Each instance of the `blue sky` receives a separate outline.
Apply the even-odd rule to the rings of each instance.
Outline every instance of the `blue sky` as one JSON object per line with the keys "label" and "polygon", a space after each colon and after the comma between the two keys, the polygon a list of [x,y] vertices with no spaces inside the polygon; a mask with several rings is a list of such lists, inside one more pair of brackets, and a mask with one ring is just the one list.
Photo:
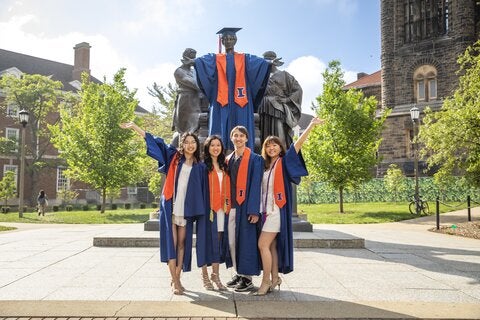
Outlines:
{"label": "blue sky", "polygon": [[201,55],[216,51],[218,44],[217,31],[223,27],[243,27],[238,33],[237,51],[259,55],[268,50],[274,50],[285,62],[283,68],[295,76],[304,90],[303,112],[311,113],[310,104],[322,90],[322,73],[330,60],[336,59],[341,61],[347,83],[355,80],[357,72],[372,73],[380,69],[380,0],[176,0],[90,0],[76,1],[54,0],[0,0],[0,48],[73,65],[73,45],[87,41],[91,46],[91,71],[96,78],[111,80],[114,73],[121,67],[127,68],[127,83],[129,87],[139,89],[137,97],[145,109],[151,109],[154,100],[148,96],[146,88],[156,82],[163,85],[174,81],[173,72],[179,65],[182,52],[187,47],[192,47]]}

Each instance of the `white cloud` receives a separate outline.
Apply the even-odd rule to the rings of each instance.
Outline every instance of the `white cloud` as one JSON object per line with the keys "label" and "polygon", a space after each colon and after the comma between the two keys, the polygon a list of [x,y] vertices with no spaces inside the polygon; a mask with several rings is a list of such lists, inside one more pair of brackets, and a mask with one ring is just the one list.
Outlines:
{"label": "white cloud", "polygon": [[322,92],[323,80],[322,74],[326,68],[327,65],[319,59],[313,56],[303,56],[294,60],[284,69],[294,76],[299,83],[303,90],[302,109],[303,113],[313,114],[313,110],[311,108],[312,102],[316,102],[316,97]]}
{"label": "white cloud", "polygon": [[89,35],[77,32],[65,34],[59,37],[54,37],[48,38],[41,35],[40,36],[24,31],[24,26],[30,22],[36,19],[34,15],[26,15],[22,16],[14,16],[4,22],[0,22],[0,43],[2,43],[2,49],[9,50],[67,64],[73,65],[74,59],[74,52],[73,47],[78,43],[83,42],[87,42],[92,46],[90,54],[90,67],[92,75],[102,81],[106,77],[107,81],[111,82],[115,73],[122,67],[127,68],[126,78],[127,84],[131,89],[138,88],[137,97],[144,108],[150,111],[155,101],[154,98],[148,95],[147,86],[152,86],[153,82],[157,82],[160,85],[165,85],[173,81],[173,73],[175,69],[174,65],[170,63],[166,63],[143,70],[139,70],[134,63],[130,61],[114,48],[110,40],[102,35]]}
{"label": "white cloud", "polygon": [[124,23],[125,30],[133,34],[137,34],[145,32],[149,32],[164,34],[175,33],[179,31],[187,31],[192,24],[192,20],[204,14],[203,1],[195,0],[182,0],[178,1],[158,0],[144,0],[136,3],[137,8],[140,13]]}
{"label": "white cloud", "polygon": [[[323,78],[322,74],[328,65],[318,58],[313,56],[303,56],[294,60],[284,69],[294,76],[299,83],[303,90],[302,109],[302,113],[315,114],[311,108],[312,103],[317,104],[316,98],[322,93],[323,87]],[[344,70],[344,79],[347,84],[357,80],[357,71],[352,71]]]}
{"label": "white cloud", "polygon": [[152,87],[153,83],[166,87],[170,83],[174,84],[175,82],[173,74],[177,66],[172,63],[165,63],[143,70],[127,70],[126,78],[130,88],[132,89],[136,88],[138,89],[136,97],[139,99],[141,107],[151,111],[153,106],[159,107],[157,99],[149,95],[147,87]]}

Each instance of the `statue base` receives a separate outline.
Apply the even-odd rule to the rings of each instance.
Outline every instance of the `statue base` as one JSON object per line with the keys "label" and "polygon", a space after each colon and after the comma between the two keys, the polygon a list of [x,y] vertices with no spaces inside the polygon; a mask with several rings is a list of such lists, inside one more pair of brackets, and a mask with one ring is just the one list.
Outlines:
{"label": "statue base", "polygon": [[[313,232],[313,225],[307,221],[297,216],[293,216],[295,217],[292,217],[292,228],[294,232]],[[152,219],[150,219],[144,223],[144,231],[159,231],[159,222],[158,218],[154,219],[150,218]]]}
{"label": "statue base", "polygon": [[293,232],[313,232],[313,225],[305,219],[304,221],[301,217],[294,215],[292,218],[292,226]]}

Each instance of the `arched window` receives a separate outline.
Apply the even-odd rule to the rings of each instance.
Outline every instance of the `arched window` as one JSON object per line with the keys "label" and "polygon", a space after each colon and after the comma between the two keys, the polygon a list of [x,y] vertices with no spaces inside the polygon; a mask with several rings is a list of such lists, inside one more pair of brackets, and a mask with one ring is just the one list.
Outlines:
{"label": "arched window", "polygon": [[416,69],[413,75],[414,88],[415,98],[416,102],[422,102],[433,101],[437,99],[437,71],[435,67],[431,65],[423,65]]}

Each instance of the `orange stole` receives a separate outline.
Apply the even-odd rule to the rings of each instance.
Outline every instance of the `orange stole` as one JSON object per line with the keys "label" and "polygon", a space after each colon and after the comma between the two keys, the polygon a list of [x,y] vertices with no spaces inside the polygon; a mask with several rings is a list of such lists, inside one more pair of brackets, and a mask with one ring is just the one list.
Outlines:
{"label": "orange stole", "polygon": [[[248,102],[248,99],[246,91],[245,66],[245,55],[240,53],[234,53],[235,71],[234,102],[243,108]],[[226,74],[227,66],[226,58],[226,54],[216,54],[216,63],[218,79],[217,94],[217,102],[223,107],[227,105],[229,96],[228,87],[228,82]]]}
{"label": "orange stole", "polygon": [[213,170],[208,173],[209,178],[210,198],[211,209],[215,212],[218,212],[221,208],[227,215],[231,209],[230,192],[230,179],[228,175],[223,172],[222,187],[221,189],[220,186],[218,174],[214,168]]}
{"label": "orange stole", "polygon": [[274,184],[273,189],[275,202],[278,207],[281,208],[286,204],[286,199],[284,183],[283,174],[283,168],[282,159],[280,158],[275,165],[274,172]]}
{"label": "orange stole", "polygon": [[163,190],[163,194],[166,200],[170,200],[173,196],[175,185],[175,180],[178,163],[177,154],[175,154],[169,166],[169,169],[166,177],[165,184]]}

